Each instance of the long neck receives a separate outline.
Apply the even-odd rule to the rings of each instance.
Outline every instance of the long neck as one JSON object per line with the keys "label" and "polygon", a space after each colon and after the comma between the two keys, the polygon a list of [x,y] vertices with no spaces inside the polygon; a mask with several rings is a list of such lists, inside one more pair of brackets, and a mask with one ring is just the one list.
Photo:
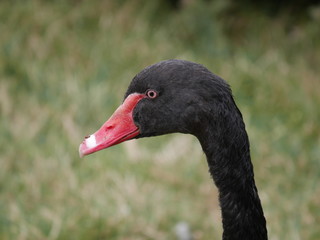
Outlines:
{"label": "long neck", "polygon": [[241,114],[236,108],[232,113],[228,113],[220,117],[221,121],[215,122],[209,122],[207,129],[203,132],[202,136],[198,136],[203,149],[206,155],[210,172],[219,191],[219,199],[222,213],[223,229],[224,229],[223,236],[224,240],[246,239],[267,240],[267,234],[266,223],[254,179],[253,167],[251,161],[250,155],[249,142]]}

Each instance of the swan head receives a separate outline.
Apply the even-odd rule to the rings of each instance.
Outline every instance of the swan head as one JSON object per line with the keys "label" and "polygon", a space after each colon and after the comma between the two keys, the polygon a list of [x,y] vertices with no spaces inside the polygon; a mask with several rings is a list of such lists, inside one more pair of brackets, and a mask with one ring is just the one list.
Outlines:
{"label": "swan head", "polygon": [[140,138],[178,132],[192,134],[196,136],[204,134],[205,130],[204,125],[209,124],[214,124],[225,111],[233,108],[234,103],[229,85],[223,79],[212,73],[206,68],[199,64],[182,60],[167,60],[155,64],[145,68],[133,78],[125,94],[123,102],[110,118],[103,124],[99,130],[84,139],[79,148],[79,153],[81,157],[134,138]]}

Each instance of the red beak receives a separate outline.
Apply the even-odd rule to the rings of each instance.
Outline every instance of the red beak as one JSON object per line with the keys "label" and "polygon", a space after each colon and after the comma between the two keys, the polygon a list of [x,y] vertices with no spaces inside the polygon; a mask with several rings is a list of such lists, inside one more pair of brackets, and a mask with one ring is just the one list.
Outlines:
{"label": "red beak", "polygon": [[135,107],[138,102],[146,96],[142,94],[133,93],[128,96],[123,103],[118,108],[110,118],[109,120],[104,123],[100,129],[93,134],[85,138],[83,142],[79,145],[79,153],[80,157],[90,154],[109,147],[120,143],[133,138],[139,134],[139,129],[134,123],[132,114]]}

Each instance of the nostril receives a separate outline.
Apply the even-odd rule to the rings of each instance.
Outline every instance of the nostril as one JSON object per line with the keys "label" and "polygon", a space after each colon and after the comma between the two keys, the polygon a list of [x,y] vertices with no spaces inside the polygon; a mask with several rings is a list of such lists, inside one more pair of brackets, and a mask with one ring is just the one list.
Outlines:
{"label": "nostril", "polygon": [[106,126],[105,131],[106,129],[106,131],[111,129],[114,128],[114,125],[110,125]]}

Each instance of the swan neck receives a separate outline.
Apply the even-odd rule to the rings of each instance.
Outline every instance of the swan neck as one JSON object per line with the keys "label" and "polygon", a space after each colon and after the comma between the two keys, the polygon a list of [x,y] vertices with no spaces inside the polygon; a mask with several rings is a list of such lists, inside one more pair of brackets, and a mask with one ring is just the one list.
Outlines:
{"label": "swan neck", "polygon": [[224,231],[223,236],[223,240],[232,239],[267,239],[266,221],[263,212],[257,189],[255,184],[254,177],[253,168],[250,156],[249,140],[245,128],[240,112],[238,117],[224,118],[220,123],[209,124],[203,137],[198,137],[200,141],[207,158],[210,173],[219,191],[219,200],[221,208],[223,227]]}

